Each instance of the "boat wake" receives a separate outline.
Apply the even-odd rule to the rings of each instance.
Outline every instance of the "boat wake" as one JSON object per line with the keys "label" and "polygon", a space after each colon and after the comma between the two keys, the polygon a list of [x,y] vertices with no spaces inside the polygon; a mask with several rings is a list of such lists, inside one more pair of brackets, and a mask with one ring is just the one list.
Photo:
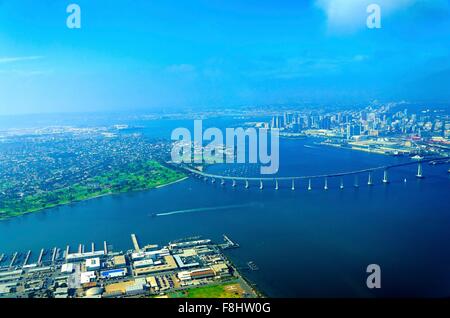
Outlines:
{"label": "boat wake", "polygon": [[211,207],[198,208],[190,209],[173,211],[153,214],[153,216],[158,216],[156,217],[165,216],[180,214],[191,213],[200,212],[215,211],[228,209],[243,208],[255,206],[258,205],[255,203],[250,203],[246,204],[234,205],[230,205]]}

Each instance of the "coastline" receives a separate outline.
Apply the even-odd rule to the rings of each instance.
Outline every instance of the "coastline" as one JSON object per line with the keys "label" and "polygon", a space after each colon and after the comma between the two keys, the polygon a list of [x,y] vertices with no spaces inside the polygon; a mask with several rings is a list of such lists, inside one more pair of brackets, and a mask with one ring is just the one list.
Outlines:
{"label": "coastline", "polygon": [[155,189],[157,189],[172,185],[183,181],[189,178],[190,177],[186,176],[182,178],[165,184],[160,185],[155,187]]}
{"label": "coastline", "polygon": [[76,200],[68,202],[51,205],[44,208],[27,211],[21,213],[17,215],[5,216],[7,217],[0,216],[0,222],[27,215],[44,211],[55,208],[88,201],[104,197],[117,195],[129,193],[134,193],[152,190],[162,188],[188,179],[188,176],[185,176],[177,180],[162,184],[157,186],[144,189],[139,189],[123,192],[113,192],[101,194],[90,197],[80,200]]}
{"label": "coastline", "polygon": [[380,150],[379,151],[366,149],[362,148],[352,147],[343,147],[340,145],[339,145],[327,143],[320,142],[322,143],[315,143],[316,145],[325,146],[347,150],[358,151],[363,152],[380,155],[386,156],[390,156],[389,154]]}

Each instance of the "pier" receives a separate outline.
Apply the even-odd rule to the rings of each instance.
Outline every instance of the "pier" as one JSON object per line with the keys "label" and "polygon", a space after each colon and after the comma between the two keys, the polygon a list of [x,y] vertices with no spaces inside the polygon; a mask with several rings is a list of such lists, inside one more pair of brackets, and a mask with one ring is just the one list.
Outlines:
{"label": "pier", "polygon": [[138,243],[137,238],[135,234],[131,234],[131,237],[134,248],[136,252],[139,252],[140,250],[139,244]]}
{"label": "pier", "polygon": [[[52,264],[54,264],[56,259],[56,248],[57,247],[53,248],[52,260]],[[69,253],[69,245],[67,245],[66,252],[66,257]]]}
{"label": "pier", "polygon": [[252,271],[256,271],[260,269],[259,268],[255,263],[256,262],[250,261],[248,262],[247,263],[248,268]]}
{"label": "pier", "polygon": [[220,245],[221,250],[222,249],[226,249],[237,248],[239,247],[239,244],[236,243],[231,240],[227,235],[223,234],[224,243]]}
{"label": "pier", "polygon": [[28,262],[29,258],[31,254],[31,250],[29,250],[26,255],[25,259],[23,263],[23,266],[26,266]]}
{"label": "pier", "polygon": [[19,252],[14,252],[12,259],[9,266],[10,268],[13,267],[17,257],[18,253]]}
{"label": "pier", "polygon": [[42,264],[42,260],[44,253],[45,250],[43,249],[41,249],[37,262],[38,265],[41,265]]}

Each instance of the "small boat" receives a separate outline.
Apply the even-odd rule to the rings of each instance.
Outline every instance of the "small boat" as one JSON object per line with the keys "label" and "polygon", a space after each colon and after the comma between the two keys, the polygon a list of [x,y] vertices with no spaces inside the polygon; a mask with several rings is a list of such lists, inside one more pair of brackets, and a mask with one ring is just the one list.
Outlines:
{"label": "small boat", "polygon": [[423,157],[418,155],[414,155],[416,156],[411,157],[411,159],[416,160],[421,160],[425,158]]}

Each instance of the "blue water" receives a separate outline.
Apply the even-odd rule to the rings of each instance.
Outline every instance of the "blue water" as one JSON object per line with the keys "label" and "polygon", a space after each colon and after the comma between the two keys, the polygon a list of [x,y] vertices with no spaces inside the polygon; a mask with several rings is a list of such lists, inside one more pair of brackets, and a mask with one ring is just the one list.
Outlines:
{"label": "blue water", "polygon": [[[132,249],[130,234],[135,232],[142,243],[164,243],[179,238],[197,235],[219,240],[224,233],[240,244],[240,248],[227,252],[242,272],[266,294],[275,297],[350,297],[450,296],[450,213],[448,165],[431,166],[427,164],[423,166],[426,179],[416,180],[416,166],[398,168],[390,172],[391,184],[382,185],[380,173],[373,176],[376,183],[373,187],[365,186],[367,176],[361,176],[359,189],[351,187],[354,178],[345,179],[345,189],[339,190],[339,180],[329,180],[330,191],[323,191],[322,181],[315,182],[313,191],[307,191],[305,183],[296,185],[296,191],[290,191],[291,183],[281,184],[280,191],[274,191],[268,183],[262,192],[255,183],[246,191],[241,183],[237,188],[191,179],[156,190],[105,197],[24,216],[0,222],[0,253],[33,250],[35,256],[41,248],[64,247],[70,244],[73,250],[81,243],[88,245],[93,241],[100,247],[105,239],[117,250]],[[390,164],[408,160],[347,150],[316,146],[309,140],[282,140],[280,175],[306,175],[338,172]],[[366,266],[373,263],[380,264],[382,272],[382,288],[373,292],[366,287]],[[254,260],[260,271],[245,271],[245,263]],[[154,213],[169,214],[155,217]],[[224,168],[215,166],[212,171]]]}

